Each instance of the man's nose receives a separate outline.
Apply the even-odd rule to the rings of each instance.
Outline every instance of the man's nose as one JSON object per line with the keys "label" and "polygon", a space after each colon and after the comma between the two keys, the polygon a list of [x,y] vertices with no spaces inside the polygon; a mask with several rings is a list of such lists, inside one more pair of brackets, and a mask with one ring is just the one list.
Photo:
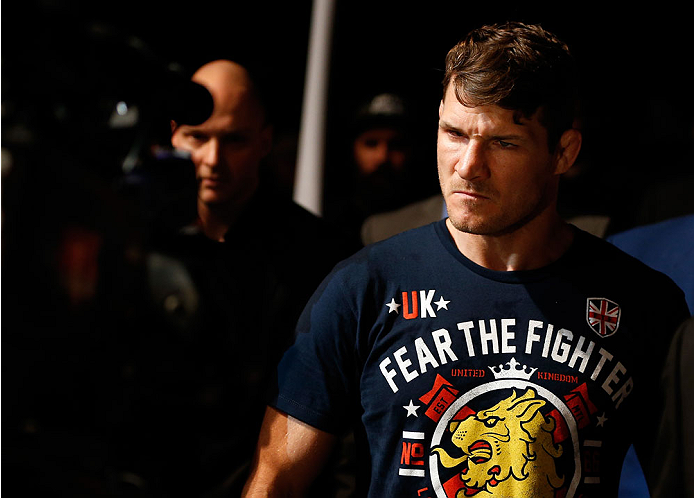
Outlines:
{"label": "man's nose", "polygon": [[374,149],[374,157],[378,165],[379,164],[383,164],[387,162],[390,158],[391,149],[386,141],[380,141]]}
{"label": "man's nose", "polygon": [[468,181],[485,179],[490,175],[486,163],[486,154],[484,144],[471,139],[465,146],[460,155],[458,161],[455,166],[456,173],[462,178]]}
{"label": "man's nose", "polygon": [[211,138],[201,147],[200,154],[200,158],[203,163],[208,166],[217,166],[219,159],[219,150],[220,146],[219,141],[215,138]]}

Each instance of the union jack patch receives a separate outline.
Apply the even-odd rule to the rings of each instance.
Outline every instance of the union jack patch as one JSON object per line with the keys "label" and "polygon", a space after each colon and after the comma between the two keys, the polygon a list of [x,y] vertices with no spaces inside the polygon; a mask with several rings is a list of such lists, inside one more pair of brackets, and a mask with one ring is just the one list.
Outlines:
{"label": "union jack patch", "polygon": [[618,330],[621,314],[621,309],[618,304],[610,300],[603,298],[588,298],[587,303],[586,318],[589,325],[596,333],[602,337],[607,337],[612,335]]}

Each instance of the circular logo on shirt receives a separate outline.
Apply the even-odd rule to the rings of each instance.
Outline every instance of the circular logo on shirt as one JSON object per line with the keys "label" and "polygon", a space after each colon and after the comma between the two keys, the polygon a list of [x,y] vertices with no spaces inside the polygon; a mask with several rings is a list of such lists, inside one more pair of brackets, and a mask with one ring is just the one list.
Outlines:
{"label": "circular logo on shirt", "polygon": [[[431,453],[429,457],[430,476],[437,498],[450,498],[506,496],[531,496],[538,498],[573,497],[581,478],[580,454],[577,423],[567,403],[548,390],[519,377],[530,377],[512,365],[510,369],[499,368],[493,371],[497,380],[478,386],[457,398],[439,420],[431,442]],[[577,404],[581,404],[581,394],[579,390],[575,394]]]}

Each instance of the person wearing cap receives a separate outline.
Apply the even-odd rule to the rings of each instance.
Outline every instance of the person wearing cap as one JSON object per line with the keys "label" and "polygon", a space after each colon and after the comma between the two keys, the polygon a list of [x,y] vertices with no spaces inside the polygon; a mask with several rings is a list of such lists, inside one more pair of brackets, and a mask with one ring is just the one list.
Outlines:
{"label": "person wearing cap", "polygon": [[326,219],[351,234],[358,240],[362,222],[372,214],[391,210],[411,202],[419,191],[414,178],[414,152],[411,139],[412,126],[410,113],[405,99],[394,93],[381,93],[372,97],[358,107],[348,127],[347,159],[344,164],[338,162],[327,169],[325,212]]}

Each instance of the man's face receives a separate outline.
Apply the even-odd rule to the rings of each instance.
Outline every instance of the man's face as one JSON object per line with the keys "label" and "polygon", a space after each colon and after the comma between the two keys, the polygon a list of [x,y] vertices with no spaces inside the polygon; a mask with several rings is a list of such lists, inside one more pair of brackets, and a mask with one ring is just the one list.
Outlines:
{"label": "man's face", "polygon": [[375,128],[363,132],[355,138],[353,149],[355,161],[361,175],[368,176],[383,168],[396,172],[402,171],[408,159],[408,150],[401,132],[393,128]]}
{"label": "man's face", "polygon": [[514,122],[514,112],[495,106],[465,107],[457,99],[450,85],[440,106],[437,150],[439,178],[450,220],[454,227],[463,232],[481,235],[500,235],[519,228],[549,207],[555,202],[558,177],[553,156],[548,146],[546,129],[540,123],[536,115],[529,119],[521,118],[520,123]]}
{"label": "man's face", "polygon": [[262,114],[246,92],[231,92],[220,98],[213,92],[215,99],[215,108],[211,117],[202,124],[195,126],[182,125],[175,128],[172,137],[172,145],[177,148],[189,151],[194,164],[198,186],[198,201],[209,206],[228,204],[239,206],[245,203],[255,191],[259,182],[259,170],[261,159],[268,153],[271,139],[270,130],[263,125]]}

